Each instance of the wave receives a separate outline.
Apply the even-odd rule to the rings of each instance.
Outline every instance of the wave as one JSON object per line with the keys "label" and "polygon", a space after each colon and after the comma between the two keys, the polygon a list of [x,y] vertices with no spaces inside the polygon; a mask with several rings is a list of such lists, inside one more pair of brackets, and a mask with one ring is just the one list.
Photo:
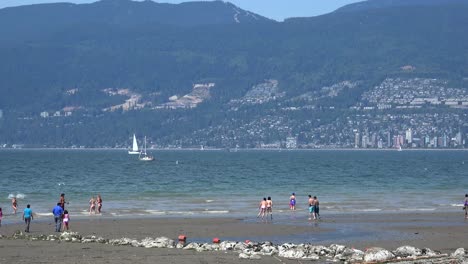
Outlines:
{"label": "wave", "polygon": [[462,207],[465,205],[463,204],[450,204],[450,206],[455,207]]}
{"label": "wave", "polygon": [[206,214],[227,214],[231,211],[227,210],[217,210],[219,211],[214,210],[212,211],[205,211],[201,213]]}
{"label": "wave", "polygon": [[51,216],[54,214],[50,213],[34,213],[35,215],[40,216]]}
{"label": "wave", "polygon": [[398,210],[405,211],[434,211],[437,209],[435,208],[401,208]]}
{"label": "wave", "polygon": [[19,199],[23,199],[27,196],[24,194],[20,193],[14,194],[12,193],[8,195],[8,199],[16,198]]}
{"label": "wave", "polygon": [[205,200],[206,203],[210,203],[215,201],[214,200]]}
{"label": "wave", "polygon": [[143,211],[153,215],[162,215],[166,214],[166,212],[157,210],[145,210]]}
{"label": "wave", "polygon": [[369,212],[375,212],[382,211],[382,209],[378,208],[369,208],[365,209],[357,209],[354,211]]}

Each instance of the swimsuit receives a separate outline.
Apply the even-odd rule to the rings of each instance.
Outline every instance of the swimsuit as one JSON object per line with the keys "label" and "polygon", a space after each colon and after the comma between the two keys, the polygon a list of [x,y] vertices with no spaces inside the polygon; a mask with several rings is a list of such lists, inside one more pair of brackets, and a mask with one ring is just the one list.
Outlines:
{"label": "swimsuit", "polygon": [[291,199],[290,201],[290,205],[293,206],[295,206],[296,202],[296,200],[295,199]]}

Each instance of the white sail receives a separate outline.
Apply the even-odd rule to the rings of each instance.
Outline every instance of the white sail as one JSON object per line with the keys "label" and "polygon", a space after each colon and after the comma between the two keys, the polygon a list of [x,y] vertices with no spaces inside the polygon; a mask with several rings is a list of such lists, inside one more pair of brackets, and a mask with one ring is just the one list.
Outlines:
{"label": "white sail", "polygon": [[133,145],[132,150],[135,152],[139,151],[138,150],[138,146],[135,134],[133,136]]}
{"label": "white sail", "polygon": [[138,145],[135,134],[133,136],[133,142],[132,149],[127,152],[130,154],[136,155],[140,153],[138,147]]}

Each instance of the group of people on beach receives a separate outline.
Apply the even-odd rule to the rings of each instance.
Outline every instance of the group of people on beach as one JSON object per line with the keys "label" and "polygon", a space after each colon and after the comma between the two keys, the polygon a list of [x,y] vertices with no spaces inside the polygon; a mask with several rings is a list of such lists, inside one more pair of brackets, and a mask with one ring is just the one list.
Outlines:
{"label": "group of people on beach", "polygon": [[[312,195],[308,195],[308,206],[309,216],[309,220],[312,220],[312,218],[315,220],[320,218],[319,209],[319,201],[317,197],[317,196],[312,197]],[[296,209],[296,196],[294,192],[293,192],[290,197],[289,200],[289,204],[290,210],[295,211]]]}
{"label": "group of people on beach", "polygon": [[259,212],[257,216],[257,218],[261,217],[263,221],[265,218],[268,219],[268,215],[269,215],[271,220],[273,219],[272,212],[272,205],[273,205],[271,197],[266,198],[264,197],[261,201],[259,205]]}
{"label": "group of people on beach", "polygon": [[[269,215],[271,220],[273,219],[272,212],[272,205],[273,205],[271,197],[265,198],[265,197],[260,201],[259,206],[259,212],[257,216],[257,218],[268,219]],[[319,206],[319,201],[317,197],[317,196],[312,197],[312,195],[308,195],[309,215],[309,220],[315,219],[320,219]],[[290,210],[295,211],[296,209],[296,194],[292,193],[289,199],[289,206]]]}
{"label": "group of people on beach", "polygon": [[95,198],[93,195],[89,201],[89,214],[93,213],[98,214],[102,213],[101,212],[102,206],[102,199],[99,193]]}
{"label": "group of people on beach", "polygon": [[[52,213],[54,217],[55,225],[55,231],[58,232],[69,230],[70,214],[65,208],[65,204],[68,204],[65,200],[65,194],[61,193],[59,200],[54,208],[52,209]],[[35,218],[30,204],[29,203],[23,211],[22,219],[25,223],[25,232],[29,232],[31,220]],[[102,205],[102,199],[99,193],[96,198],[92,197],[90,201],[90,207],[89,212],[99,213],[101,213]],[[11,205],[13,210],[13,214],[16,214],[18,209],[18,202],[16,197],[12,197]],[[3,216],[3,212],[0,206],[0,228]]]}

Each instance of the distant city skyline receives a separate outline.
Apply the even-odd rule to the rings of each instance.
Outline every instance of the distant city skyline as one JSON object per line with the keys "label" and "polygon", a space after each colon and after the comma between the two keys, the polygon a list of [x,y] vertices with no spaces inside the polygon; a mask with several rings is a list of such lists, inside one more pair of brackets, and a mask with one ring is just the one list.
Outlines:
{"label": "distant city skyline", "polygon": [[[328,13],[348,4],[363,1],[365,0],[293,0],[295,1],[287,0],[229,0],[228,2],[235,4],[241,8],[278,21],[282,21],[287,18],[294,17],[307,17],[316,16]],[[98,1],[96,0],[2,0],[0,3],[0,8],[33,4],[61,2],[84,3],[90,3]],[[156,0],[153,2],[166,3],[171,3],[175,4],[192,1],[192,0]]]}

